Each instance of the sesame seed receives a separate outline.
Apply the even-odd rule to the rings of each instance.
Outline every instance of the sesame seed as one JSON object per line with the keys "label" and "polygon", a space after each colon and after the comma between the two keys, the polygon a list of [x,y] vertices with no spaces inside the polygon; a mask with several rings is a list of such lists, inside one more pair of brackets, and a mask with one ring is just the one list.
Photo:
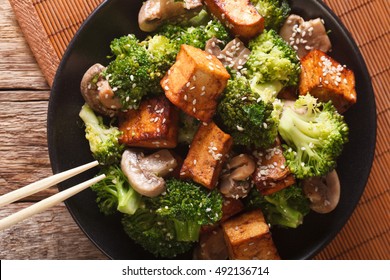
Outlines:
{"label": "sesame seed", "polygon": [[244,128],[238,125],[236,127],[238,131],[244,131]]}

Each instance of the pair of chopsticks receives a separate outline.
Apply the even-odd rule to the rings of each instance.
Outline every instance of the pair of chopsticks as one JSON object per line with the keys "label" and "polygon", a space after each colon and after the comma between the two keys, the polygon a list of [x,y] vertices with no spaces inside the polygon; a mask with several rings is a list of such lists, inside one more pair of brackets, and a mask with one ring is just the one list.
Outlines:
{"label": "pair of chopsticks", "polygon": [[[106,176],[103,174],[60,192],[52,196],[42,200],[32,205],[1,220],[0,221],[0,231],[8,228],[19,222],[44,211],[62,202],[68,198],[78,193],[101,180]],[[1,196],[0,197],[0,207],[11,203],[38,192],[72,177],[98,165],[97,160],[83,165],[57,174],[33,183],[24,187]]]}

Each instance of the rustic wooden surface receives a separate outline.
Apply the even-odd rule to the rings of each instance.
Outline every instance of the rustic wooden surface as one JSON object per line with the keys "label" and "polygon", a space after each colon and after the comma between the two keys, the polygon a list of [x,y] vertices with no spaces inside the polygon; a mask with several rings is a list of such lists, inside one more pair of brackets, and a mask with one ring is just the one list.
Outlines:
{"label": "rustic wooden surface", "polygon": [[[343,229],[329,245],[314,258],[317,259],[390,259],[389,187],[387,181],[390,158],[388,138],[390,134],[388,86],[390,62],[388,58],[390,54],[389,28],[390,0],[353,0],[349,1],[325,0],[347,25],[364,56],[372,78],[378,107],[378,142],[372,172],[363,196],[351,218]],[[0,0],[0,195],[52,174],[49,162],[46,139],[46,117],[50,89],[27,43],[25,34],[22,33],[8,0]],[[0,259],[107,259],[104,255],[88,240],[75,223],[64,205],[60,205],[0,233]],[[21,201],[0,209],[0,219],[56,192],[54,187]],[[100,0],[89,0],[87,5],[98,4]],[[31,1],[43,4],[48,2],[37,0]],[[367,17],[377,19],[369,23]],[[360,31],[370,25],[369,31]],[[63,35],[68,39],[70,34]],[[58,34],[54,32],[54,40]],[[76,26],[72,23],[70,29]]]}
{"label": "rustic wooden surface", "polygon": [[[52,174],[47,150],[46,131],[46,118],[50,90],[25,40],[16,20],[8,0],[0,0],[0,195],[23,186]],[[106,258],[88,239],[75,223],[64,205],[62,204],[50,210],[36,216],[0,233],[0,259],[102,259]],[[29,206],[33,202],[56,192],[55,187],[32,196],[20,203],[16,203],[0,209],[0,219],[25,207]]]}

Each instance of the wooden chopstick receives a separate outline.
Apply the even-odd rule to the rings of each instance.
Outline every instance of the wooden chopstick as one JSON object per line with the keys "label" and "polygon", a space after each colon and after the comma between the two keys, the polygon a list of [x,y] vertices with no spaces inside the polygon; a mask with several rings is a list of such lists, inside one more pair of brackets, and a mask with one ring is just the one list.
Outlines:
{"label": "wooden chopstick", "polygon": [[83,165],[54,175],[33,183],[26,186],[17,190],[11,192],[0,196],[0,207],[11,203],[20,199],[28,196],[38,192],[65,180],[85,171],[98,165],[98,161],[94,161]]}
{"label": "wooden chopstick", "polygon": [[[45,210],[57,204],[78,193],[101,180],[106,177],[103,173],[102,175],[98,176],[58,193],[24,209],[1,220],[0,221],[0,231],[5,229],[19,222]],[[0,207],[11,203],[20,199],[31,195],[56,184],[72,177],[98,165],[98,161],[94,161],[78,167],[62,172],[38,181],[19,189],[4,195],[0,197]]]}
{"label": "wooden chopstick", "polygon": [[0,221],[0,231],[10,227],[15,224],[32,216],[39,213],[44,211],[49,208],[59,203],[76,194],[92,185],[105,178],[105,174],[103,174],[70,188],[56,194],[32,205],[1,220]]}

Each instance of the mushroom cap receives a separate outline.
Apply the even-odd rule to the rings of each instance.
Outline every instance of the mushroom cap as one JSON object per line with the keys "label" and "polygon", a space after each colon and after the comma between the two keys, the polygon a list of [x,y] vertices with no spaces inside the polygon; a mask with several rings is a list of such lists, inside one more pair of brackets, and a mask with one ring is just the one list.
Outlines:
{"label": "mushroom cap", "polygon": [[[85,73],[82,78],[80,85],[80,90],[83,97],[85,101],[94,111],[104,115],[112,117],[117,114],[117,113],[120,108],[118,101],[113,98],[113,93],[110,98],[106,98],[102,103],[101,94],[101,87],[106,92],[112,91],[108,83],[108,81],[104,80],[101,74],[105,67],[97,62],[89,68]],[[114,105],[115,103],[115,108],[111,107]],[[105,106],[106,103],[109,106]]]}
{"label": "mushroom cap", "polygon": [[323,214],[328,213],[335,209],[339,201],[340,195],[340,184],[338,176],[336,171],[333,170],[326,175],[321,177],[315,177],[303,180],[303,190],[306,196],[310,201],[310,208],[315,212]]}
{"label": "mushroom cap", "polygon": [[132,149],[128,149],[123,152],[121,163],[121,168],[124,173],[128,179],[129,183],[134,189],[136,191],[142,195],[149,197],[155,197],[164,192],[165,190],[165,182],[163,178],[157,176],[153,173],[146,170],[142,169],[139,162],[143,155],[142,153]]}
{"label": "mushroom cap", "polygon": [[245,154],[241,154],[235,157],[234,157],[228,162],[227,166],[229,170],[228,173],[222,176],[219,186],[220,192],[227,197],[237,198],[241,197],[245,197],[248,193],[251,185],[248,179],[251,176],[255,169],[255,163],[253,159],[249,155]]}
{"label": "mushroom cap", "polygon": [[141,30],[145,32],[151,32],[157,29],[165,20],[170,19],[179,18],[177,17],[183,18],[187,16],[190,17],[195,13],[201,9],[203,5],[201,0],[186,0],[182,1],[162,0],[146,0],[143,4],[139,12],[138,17],[138,23]]}

